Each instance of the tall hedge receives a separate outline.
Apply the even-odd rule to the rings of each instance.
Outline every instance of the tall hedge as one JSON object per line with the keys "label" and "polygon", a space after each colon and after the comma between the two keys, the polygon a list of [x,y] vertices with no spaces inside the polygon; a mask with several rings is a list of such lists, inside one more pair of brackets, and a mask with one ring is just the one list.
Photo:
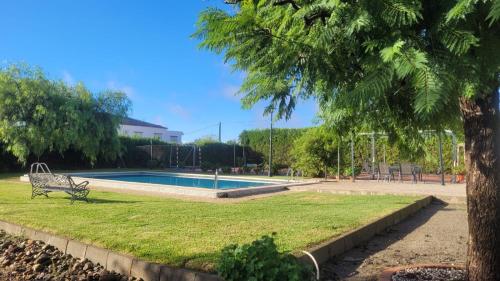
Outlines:
{"label": "tall hedge", "polygon": [[[275,166],[286,166],[288,167],[292,165],[292,157],[291,153],[295,140],[302,136],[307,130],[306,128],[302,129],[277,128],[273,130],[273,161]],[[269,129],[258,129],[254,130],[245,130],[240,134],[239,139],[241,144],[262,155],[263,157],[262,161],[266,164],[268,163],[269,155],[269,148],[270,142],[269,137],[270,133]]]}

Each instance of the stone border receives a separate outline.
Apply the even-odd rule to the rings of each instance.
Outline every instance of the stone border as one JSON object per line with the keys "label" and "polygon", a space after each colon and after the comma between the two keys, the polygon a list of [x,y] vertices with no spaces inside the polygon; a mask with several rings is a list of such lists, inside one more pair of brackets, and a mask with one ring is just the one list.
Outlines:
{"label": "stone border", "polygon": [[176,268],[165,265],[143,261],[131,256],[121,254],[105,249],[70,239],[54,235],[41,231],[11,223],[0,221],[0,228],[12,235],[21,235],[29,239],[42,241],[57,248],[63,253],[68,254],[76,258],[85,258],[95,263],[98,263],[106,269],[112,271],[125,275],[144,279],[146,281],[222,281],[218,276],[211,274],[186,269]]}
{"label": "stone border", "polygon": [[[0,221],[0,228],[9,233],[15,235],[23,235],[30,239],[43,241],[56,247],[63,252],[77,258],[86,258],[95,263],[99,263],[108,270],[139,278],[143,278],[146,281],[223,281],[218,276],[211,274],[185,269],[175,268],[165,265],[143,261],[131,256],[121,254],[105,249],[73,240],[15,224]],[[375,234],[383,232],[385,229],[398,223],[417,212],[431,203],[434,198],[433,196],[428,196],[383,217],[342,235],[325,242],[308,250],[314,257],[319,264],[324,263],[333,257],[343,254],[354,247],[366,242],[372,238]],[[302,255],[298,258],[303,262],[311,264],[313,263],[307,255]]]}
{"label": "stone border", "polygon": [[[435,198],[432,196],[428,196],[417,201],[394,212],[351,231],[334,238],[319,245],[313,247],[308,250],[314,257],[319,264],[323,264],[331,258],[338,256],[348,251],[356,246],[358,246],[368,241],[377,234],[381,233],[387,228],[397,224],[430,204]],[[303,262],[313,265],[311,259],[306,255],[302,255],[298,258]]]}

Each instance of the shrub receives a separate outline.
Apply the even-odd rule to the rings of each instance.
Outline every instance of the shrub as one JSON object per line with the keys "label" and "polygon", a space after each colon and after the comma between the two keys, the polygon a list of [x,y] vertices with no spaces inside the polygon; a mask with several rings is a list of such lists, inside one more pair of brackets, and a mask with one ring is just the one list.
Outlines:
{"label": "shrub", "polygon": [[292,255],[288,253],[279,253],[273,237],[268,236],[264,236],[250,244],[238,245],[230,245],[223,249],[217,268],[220,277],[227,281],[245,281],[249,280],[256,281],[302,281],[313,280],[313,272],[310,267],[301,263]]}
{"label": "shrub", "polygon": [[[344,169],[344,176],[351,177],[353,173],[352,172],[352,168],[353,167],[349,166]],[[356,166],[354,168],[355,176],[359,175],[361,172],[361,168]]]}
{"label": "shrub", "polygon": [[297,170],[301,170],[305,175],[315,177],[320,176],[324,176],[325,168],[331,169],[333,164],[336,163],[337,155],[337,141],[332,133],[322,127],[316,127],[310,129],[294,142],[292,152],[293,168]]}

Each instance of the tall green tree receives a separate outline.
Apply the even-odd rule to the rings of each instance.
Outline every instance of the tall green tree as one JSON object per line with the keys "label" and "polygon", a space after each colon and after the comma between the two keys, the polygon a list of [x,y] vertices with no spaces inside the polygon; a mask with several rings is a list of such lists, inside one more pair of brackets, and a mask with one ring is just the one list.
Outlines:
{"label": "tall green tree", "polygon": [[43,153],[55,151],[62,153],[70,148],[80,152],[93,163],[98,157],[108,160],[116,158],[120,151],[120,144],[118,136],[118,127],[121,120],[129,110],[130,102],[124,93],[108,91],[95,95],[81,84],[71,87],[61,82],[48,79],[40,69],[35,69],[24,66],[12,65],[0,71],[0,142],[4,143],[4,148],[17,157],[20,162],[25,163],[30,155],[40,157]]}
{"label": "tall green tree", "polygon": [[467,179],[469,242],[467,266],[469,280],[500,280],[500,125],[499,104],[500,66],[500,0],[361,0],[357,1],[339,0],[225,0],[234,7],[227,10],[211,8],[201,13],[196,34],[202,41],[202,47],[225,55],[226,61],[232,63],[235,69],[247,74],[240,92],[245,93],[244,102],[248,107],[263,99],[269,101],[269,110],[276,107],[280,115],[289,116],[299,99],[314,96],[333,114],[352,118],[362,116],[376,121],[379,126],[401,130],[441,130],[460,122],[464,127],[468,172]]}

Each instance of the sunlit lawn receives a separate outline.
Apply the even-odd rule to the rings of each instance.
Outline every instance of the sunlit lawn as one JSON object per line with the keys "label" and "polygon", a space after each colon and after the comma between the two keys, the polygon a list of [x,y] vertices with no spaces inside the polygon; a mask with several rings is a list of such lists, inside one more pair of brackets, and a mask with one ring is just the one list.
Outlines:
{"label": "sunlit lawn", "polygon": [[291,193],[241,202],[209,203],[184,200],[92,191],[89,196],[91,203],[77,202],[72,206],[65,193],[51,194],[49,199],[41,197],[30,200],[31,187],[27,184],[14,182],[10,180],[0,180],[0,220],[21,224],[72,238],[121,252],[131,254],[142,259],[191,268],[210,270],[217,258],[219,251],[227,244],[249,242],[265,234],[277,233],[277,241],[281,250],[293,251],[303,249],[331,238],[415,201],[418,197],[386,196],[348,196],[317,193]]}

